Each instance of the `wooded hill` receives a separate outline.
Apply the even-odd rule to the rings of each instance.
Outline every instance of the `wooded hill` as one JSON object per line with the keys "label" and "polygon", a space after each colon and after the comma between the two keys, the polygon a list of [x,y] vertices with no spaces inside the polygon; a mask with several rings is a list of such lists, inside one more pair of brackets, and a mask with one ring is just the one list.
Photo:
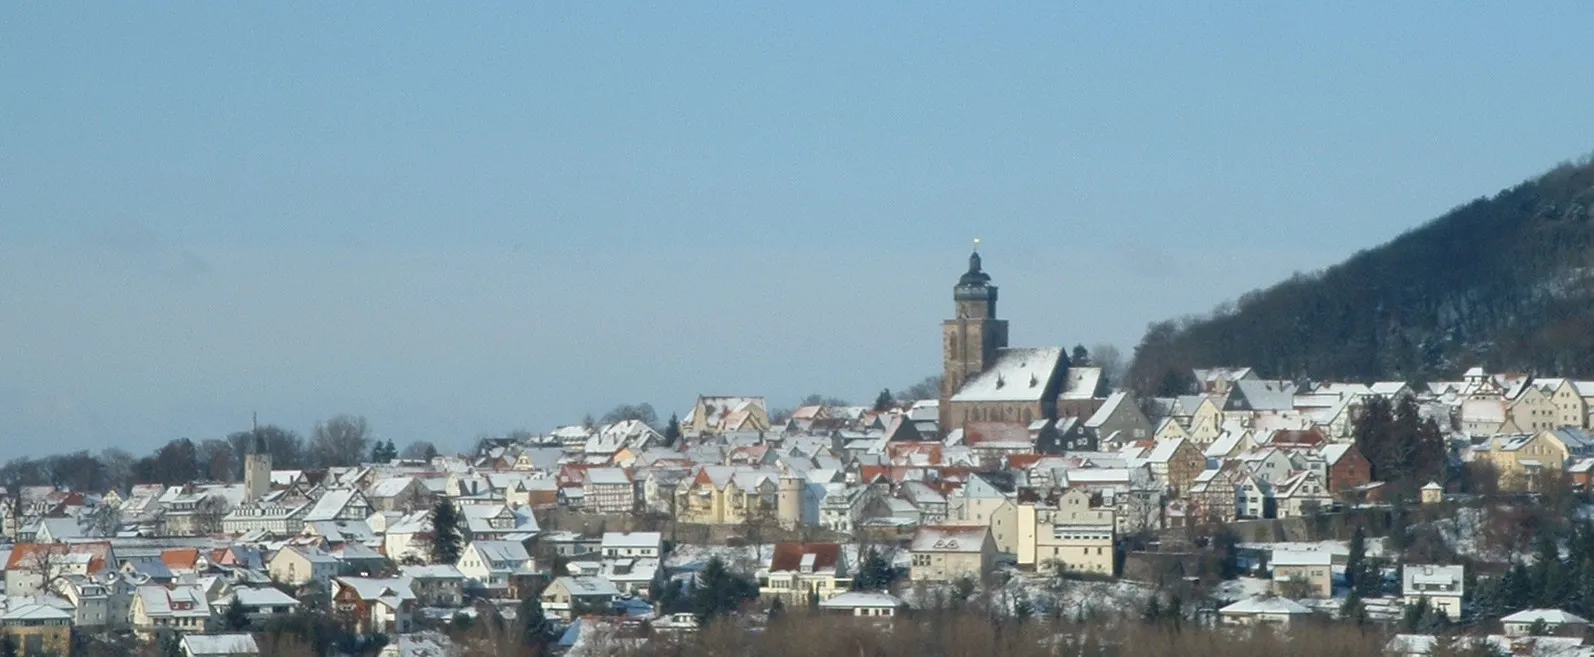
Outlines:
{"label": "wooded hill", "polygon": [[1472,365],[1547,375],[1594,374],[1594,271],[1594,163],[1568,164],[1488,198],[1479,198],[1393,240],[1315,274],[1299,275],[1266,289],[1251,292],[1203,317],[1153,323],[1136,351],[1128,382],[1142,393],[1167,394],[1185,386],[1190,367],[1251,366],[1267,377],[1364,380],[1385,379],[1428,380]]}

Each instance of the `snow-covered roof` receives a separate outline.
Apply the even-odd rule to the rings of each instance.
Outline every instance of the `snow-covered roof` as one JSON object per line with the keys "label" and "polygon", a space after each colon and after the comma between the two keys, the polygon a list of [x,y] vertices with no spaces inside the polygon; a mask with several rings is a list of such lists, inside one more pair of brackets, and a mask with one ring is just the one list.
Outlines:
{"label": "snow-covered roof", "polygon": [[1271,557],[1271,563],[1274,567],[1285,566],[1329,566],[1332,562],[1332,554],[1327,551],[1293,550],[1274,550]]}
{"label": "snow-covered roof", "polygon": [[1510,614],[1501,618],[1502,623],[1521,623],[1530,624],[1541,620],[1550,625],[1579,624],[1587,624],[1587,620],[1574,614],[1558,609],[1529,609]]}
{"label": "snow-covered roof", "polygon": [[274,587],[262,587],[258,588],[240,587],[233,590],[233,597],[234,601],[247,607],[278,606],[298,606],[298,600]]}
{"label": "snow-covered roof", "polygon": [[205,634],[189,634],[182,636],[181,645],[183,653],[191,657],[214,656],[259,655],[260,650],[253,636],[249,633]]}
{"label": "snow-covered roof", "polygon": [[460,572],[456,566],[447,564],[438,564],[436,565],[408,565],[400,567],[400,571],[406,576],[416,579],[463,579],[464,575]]}
{"label": "snow-covered roof", "polygon": [[479,552],[484,559],[493,562],[512,562],[521,563],[527,561],[531,558],[524,545],[517,541],[475,541],[470,545]]}
{"label": "snow-covered roof", "polygon": [[605,548],[659,548],[662,543],[662,534],[658,532],[607,532],[602,535],[601,546]]}
{"label": "snow-covered roof", "polygon": [[998,350],[996,359],[985,371],[966,381],[960,390],[951,397],[952,402],[1025,401],[1040,401],[1045,394],[1052,377],[1056,372],[1063,356],[1063,349],[1054,347],[1037,348],[1005,348]]}
{"label": "snow-covered roof", "polygon": [[360,496],[359,491],[351,488],[339,488],[326,491],[316,502],[304,518],[308,522],[323,520],[333,520],[353,501]]}
{"label": "snow-covered roof", "polygon": [[1102,368],[1090,366],[1081,366],[1077,367],[1069,367],[1059,397],[1063,399],[1074,400],[1094,399],[1096,389],[1099,387],[1102,375]]}
{"label": "snow-covered roof", "polygon": [[370,497],[384,498],[397,496],[409,487],[414,481],[414,477],[402,476],[388,477],[377,481],[367,492]]}
{"label": "snow-covered roof", "polygon": [[560,584],[573,596],[605,596],[612,597],[619,596],[620,592],[609,579],[601,577],[572,577],[566,576],[557,578],[550,586]]}
{"label": "snow-covered roof", "polygon": [[900,598],[889,594],[877,592],[849,591],[822,601],[818,604],[823,609],[894,608],[905,606],[905,602]]}
{"label": "snow-covered roof", "polygon": [[1413,592],[1414,585],[1431,586],[1435,585],[1452,586],[1454,594],[1458,596],[1462,595],[1462,587],[1464,583],[1464,566],[1458,565],[1409,564],[1402,566],[1402,574],[1404,589],[1408,594]]}
{"label": "snow-covered roof", "polygon": [[1117,410],[1119,406],[1124,403],[1128,397],[1128,392],[1112,392],[1091,416],[1085,421],[1084,426],[1093,429],[1098,428],[1107,422]]}
{"label": "snow-covered roof", "polygon": [[588,468],[586,472],[586,483],[592,485],[628,485],[632,483],[630,476],[623,468]]}
{"label": "snow-covered roof", "polygon": [[1222,614],[1275,614],[1306,615],[1311,613],[1310,609],[1290,599],[1281,597],[1254,597],[1233,603],[1218,610]]}

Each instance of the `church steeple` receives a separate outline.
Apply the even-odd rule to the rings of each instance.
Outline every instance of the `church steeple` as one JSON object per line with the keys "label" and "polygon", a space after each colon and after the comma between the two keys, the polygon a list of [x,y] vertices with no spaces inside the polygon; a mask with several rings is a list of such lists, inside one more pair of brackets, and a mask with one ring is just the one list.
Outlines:
{"label": "church steeple", "polygon": [[996,305],[999,289],[991,283],[991,278],[983,269],[977,238],[968,260],[968,270],[962,274],[954,288],[955,317],[943,322],[944,370],[942,379],[941,404],[943,427],[946,427],[948,402],[963,386],[964,381],[985,371],[996,359],[998,350],[1007,347],[1008,322],[996,318]]}

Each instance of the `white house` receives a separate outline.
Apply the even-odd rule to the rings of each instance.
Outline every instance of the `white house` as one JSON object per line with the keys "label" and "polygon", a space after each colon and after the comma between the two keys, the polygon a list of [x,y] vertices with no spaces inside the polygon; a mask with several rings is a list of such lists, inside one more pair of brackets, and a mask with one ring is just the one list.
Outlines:
{"label": "white house", "polygon": [[1460,619],[1464,592],[1464,565],[1407,564],[1402,567],[1402,597],[1404,605],[1413,606],[1426,599],[1430,608],[1444,612],[1450,619]]}
{"label": "white house", "polygon": [[482,587],[494,591],[511,589],[512,580],[518,576],[530,576],[535,574],[535,562],[522,543],[514,541],[474,541],[464,549],[457,565],[459,572]]}
{"label": "white house", "polygon": [[1310,609],[1290,599],[1279,597],[1257,597],[1239,601],[1219,609],[1219,613],[1222,623],[1228,625],[1254,625],[1263,624],[1287,626],[1293,621],[1303,619],[1312,614]]}
{"label": "white house", "polygon": [[1542,622],[1546,633],[1553,634],[1580,635],[1587,631],[1589,622],[1581,617],[1558,609],[1527,609],[1500,618],[1506,636],[1528,636],[1534,624]]}
{"label": "white house", "polygon": [[602,537],[599,550],[604,558],[660,558],[662,551],[662,534],[658,532],[632,532],[628,533],[606,532]]}

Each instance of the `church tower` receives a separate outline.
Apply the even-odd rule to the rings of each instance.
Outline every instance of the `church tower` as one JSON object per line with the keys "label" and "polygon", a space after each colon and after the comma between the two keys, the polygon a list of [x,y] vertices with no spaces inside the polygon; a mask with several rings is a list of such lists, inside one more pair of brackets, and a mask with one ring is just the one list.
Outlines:
{"label": "church tower", "polygon": [[960,278],[954,289],[955,318],[943,321],[943,354],[944,366],[940,402],[940,414],[942,431],[948,424],[949,399],[960,390],[967,379],[985,371],[996,359],[997,351],[1008,346],[1008,322],[996,318],[998,288],[991,283],[991,277],[982,271],[981,258],[977,251],[979,241],[975,239],[975,250],[969,257],[969,268]]}
{"label": "church tower", "polygon": [[250,448],[244,459],[244,481],[245,501],[250,503],[259,501],[269,492],[272,467],[271,458],[264,438],[256,425],[254,429]]}

